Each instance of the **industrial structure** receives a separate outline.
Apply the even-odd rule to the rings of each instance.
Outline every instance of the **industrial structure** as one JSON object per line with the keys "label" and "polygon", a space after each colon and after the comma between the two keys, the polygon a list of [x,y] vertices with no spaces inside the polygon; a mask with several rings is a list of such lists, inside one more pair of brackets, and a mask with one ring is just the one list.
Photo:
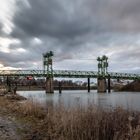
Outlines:
{"label": "industrial structure", "polygon": [[[110,92],[110,79],[121,79],[136,80],[140,80],[140,74],[119,73],[112,72],[108,72],[108,59],[105,55],[97,58],[98,64],[98,71],[82,71],[64,70],[53,70],[53,59],[52,59],[54,55],[52,51],[51,51],[44,54],[43,55],[43,70],[0,70],[0,76],[7,77],[7,83],[8,89],[9,91],[11,87],[10,83],[10,79],[14,77],[23,76],[28,76],[45,77],[46,79],[46,86],[45,84],[46,89],[46,93],[52,93],[54,92],[53,79],[54,77],[69,78],[87,78],[88,84],[88,92],[90,92],[90,78],[97,78],[98,86],[97,90],[99,91],[97,92],[106,92],[108,88],[108,92]],[[62,88],[61,82],[60,84],[59,82],[60,88]]]}
{"label": "industrial structure", "polygon": [[54,93],[53,80],[53,74],[52,61],[53,53],[51,50],[50,52],[43,54],[43,64],[44,68],[43,72],[44,70],[44,75],[46,75],[46,86],[45,84],[46,89],[46,93]]}

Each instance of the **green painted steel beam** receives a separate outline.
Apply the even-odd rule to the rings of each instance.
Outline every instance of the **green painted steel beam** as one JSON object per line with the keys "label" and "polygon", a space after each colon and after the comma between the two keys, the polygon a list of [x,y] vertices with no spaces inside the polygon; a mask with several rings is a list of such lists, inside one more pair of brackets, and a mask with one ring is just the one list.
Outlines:
{"label": "green painted steel beam", "polygon": [[[93,78],[102,77],[102,75],[98,75],[98,72],[94,71],[80,71],[64,70],[54,70],[53,73],[53,77],[71,78]],[[42,77],[46,77],[47,75],[48,74],[43,71],[45,70],[0,70],[0,76],[31,76]],[[110,76],[111,79],[122,79],[135,80],[140,79],[140,74],[123,73],[120,73],[110,72],[103,76],[106,78],[108,78]]]}

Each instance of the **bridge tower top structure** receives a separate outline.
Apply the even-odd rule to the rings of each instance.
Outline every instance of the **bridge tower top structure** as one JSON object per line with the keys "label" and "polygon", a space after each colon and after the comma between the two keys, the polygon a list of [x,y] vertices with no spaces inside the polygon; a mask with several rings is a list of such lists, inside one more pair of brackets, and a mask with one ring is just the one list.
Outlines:
{"label": "bridge tower top structure", "polygon": [[97,59],[98,63],[98,76],[101,77],[106,77],[104,76],[108,74],[108,57],[104,55],[102,57],[98,57]]}
{"label": "bridge tower top structure", "polygon": [[54,55],[52,51],[48,52],[47,51],[44,55],[43,53],[43,64],[44,74],[47,74],[47,77],[53,77],[53,72],[52,61],[53,63],[52,58]]}

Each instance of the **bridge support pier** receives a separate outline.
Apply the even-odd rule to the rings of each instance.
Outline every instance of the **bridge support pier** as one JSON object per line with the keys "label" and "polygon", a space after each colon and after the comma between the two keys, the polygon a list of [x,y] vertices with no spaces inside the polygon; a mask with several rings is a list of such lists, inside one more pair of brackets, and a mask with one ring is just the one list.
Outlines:
{"label": "bridge support pier", "polygon": [[62,91],[62,85],[60,81],[59,83],[59,92],[61,95]]}
{"label": "bridge support pier", "polygon": [[7,91],[10,92],[11,92],[11,81],[9,77],[7,75],[6,83],[7,81]]}
{"label": "bridge support pier", "polygon": [[90,78],[88,78],[88,94],[90,91]]}
{"label": "bridge support pier", "polygon": [[46,89],[46,93],[54,93],[53,79],[53,77],[47,77],[46,80],[46,87],[45,85]]}
{"label": "bridge support pier", "polygon": [[112,92],[111,91],[110,80],[110,75],[108,78],[108,93]]}
{"label": "bridge support pier", "polygon": [[98,93],[105,93],[107,88],[106,85],[106,78],[104,78],[100,77],[99,79],[98,77],[98,88],[97,86]]}

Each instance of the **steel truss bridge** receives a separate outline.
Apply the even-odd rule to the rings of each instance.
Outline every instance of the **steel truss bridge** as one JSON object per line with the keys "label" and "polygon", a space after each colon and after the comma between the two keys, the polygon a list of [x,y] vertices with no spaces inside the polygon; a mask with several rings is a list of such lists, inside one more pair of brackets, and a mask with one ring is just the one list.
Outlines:
{"label": "steel truss bridge", "polygon": [[[96,78],[100,77],[100,74],[98,72],[94,71],[81,71],[65,70],[53,70],[53,77],[70,78]],[[47,77],[47,72],[43,70],[0,70],[0,76],[12,76],[10,77],[23,76],[43,77]],[[112,79],[121,79],[136,80],[140,80],[140,74],[123,73],[107,72],[109,73],[107,73],[102,77],[106,78],[110,77]]]}

